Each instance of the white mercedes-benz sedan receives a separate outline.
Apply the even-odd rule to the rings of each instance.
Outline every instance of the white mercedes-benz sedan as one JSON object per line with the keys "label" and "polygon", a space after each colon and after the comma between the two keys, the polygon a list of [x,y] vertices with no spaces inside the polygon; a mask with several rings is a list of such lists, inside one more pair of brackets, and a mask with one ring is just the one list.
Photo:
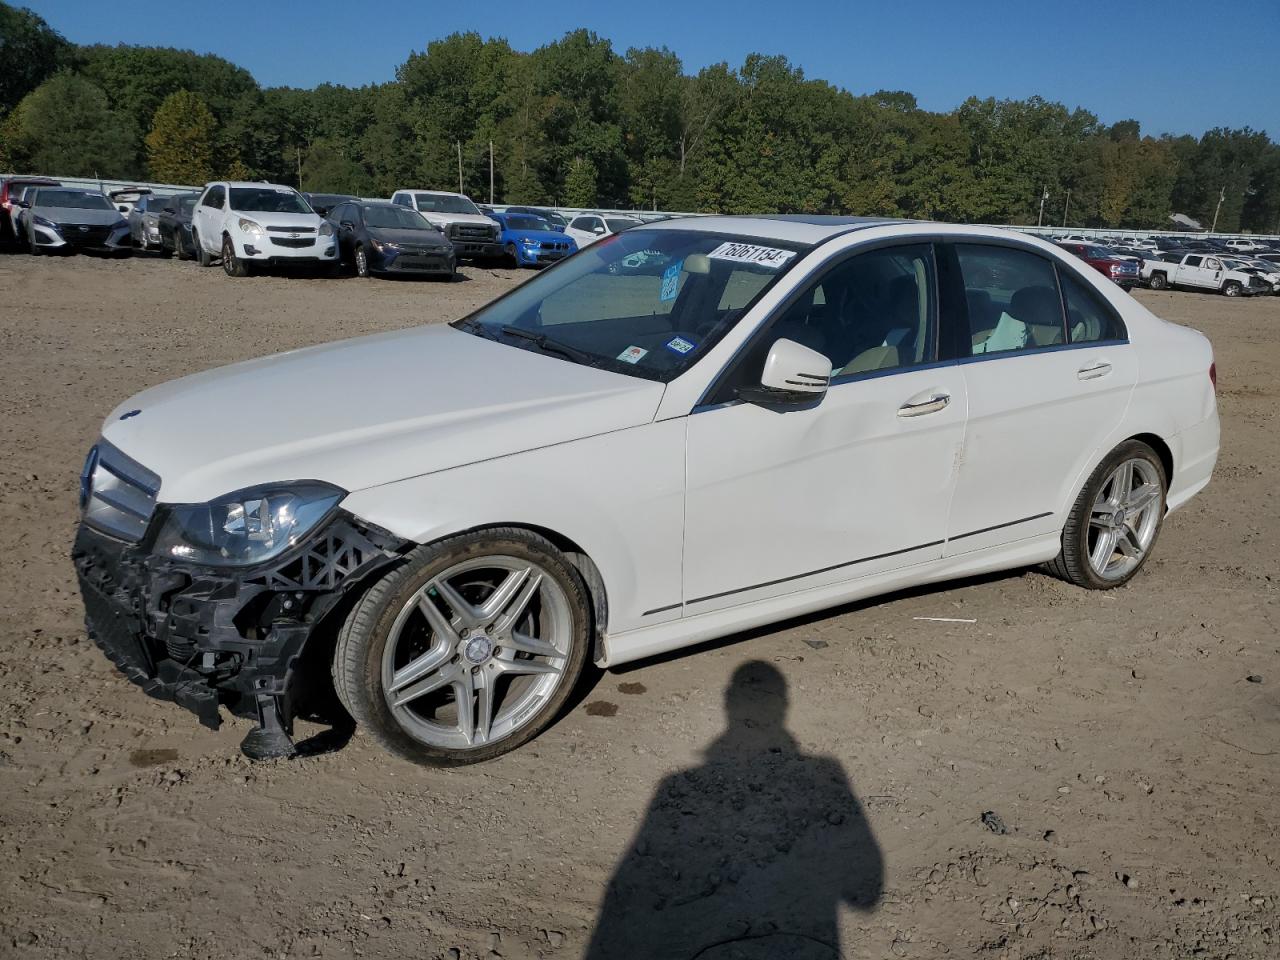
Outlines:
{"label": "white mercedes-benz sedan", "polygon": [[998,229],[825,217],[703,217],[640,226],[594,244],[462,320],[299,350],[189,377],[139,393],[111,413],[81,475],[83,519],[73,548],[91,636],[131,680],[217,727],[223,709],[258,721],[241,746],[250,757],[289,755],[294,717],[318,715],[327,691],[384,747],[418,762],[449,765],[493,758],[526,742],[556,718],[589,659],[604,668],[906,586],[1037,564],[1085,589],[1115,588],[1132,579],[1154,548],[1164,519],[1209,483],[1220,443],[1211,346],[1200,333],[1162,321],[1110,282],[1051,244]]}

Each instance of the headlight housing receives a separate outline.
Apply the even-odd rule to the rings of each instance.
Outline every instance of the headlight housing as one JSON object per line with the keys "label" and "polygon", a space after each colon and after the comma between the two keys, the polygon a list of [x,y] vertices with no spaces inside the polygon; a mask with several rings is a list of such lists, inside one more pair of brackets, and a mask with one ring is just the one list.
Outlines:
{"label": "headlight housing", "polygon": [[50,230],[57,231],[59,230],[59,225],[44,217],[36,215],[32,215],[32,221],[35,225],[43,227]]}
{"label": "headlight housing", "polygon": [[153,547],[154,552],[164,557],[208,566],[246,566],[269,560],[293,546],[327,517],[346,493],[339,488],[315,480],[294,483],[264,485],[238,491],[204,504],[169,505]]}
{"label": "headlight housing", "polygon": [[261,225],[254,221],[246,218],[239,218],[238,225],[240,230],[253,237],[260,238],[266,234]]}
{"label": "headlight housing", "polygon": [[334,230],[332,224],[327,221],[323,221],[319,229],[319,236],[324,237],[333,236]]}

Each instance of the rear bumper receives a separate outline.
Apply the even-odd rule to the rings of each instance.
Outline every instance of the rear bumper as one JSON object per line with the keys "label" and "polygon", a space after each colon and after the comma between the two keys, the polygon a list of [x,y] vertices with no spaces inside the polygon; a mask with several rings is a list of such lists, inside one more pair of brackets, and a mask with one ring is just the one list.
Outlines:
{"label": "rear bumper", "polygon": [[202,724],[217,729],[222,706],[237,716],[260,717],[262,701],[272,702],[287,726],[306,692],[300,664],[307,643],[324,618],[345,593],[372,572],[393,562],[403,544],[397,539],[341,513],[320,532],[272,563],[244,570],[196,567],[153,556],[146,545],[120,542],[82,524],[71,552],[84,604],[88,635],[125,676],[154,698],[171,701],[196,714]]}
{"label": "rear bumper", "polygon": [[1172,442],[1175,469],[1166,498],[1168,512],[1176,511],[1209,484],[1219,455],[1220,441],[1220,422],[1216,409],[1210,417],[1176,435]]}

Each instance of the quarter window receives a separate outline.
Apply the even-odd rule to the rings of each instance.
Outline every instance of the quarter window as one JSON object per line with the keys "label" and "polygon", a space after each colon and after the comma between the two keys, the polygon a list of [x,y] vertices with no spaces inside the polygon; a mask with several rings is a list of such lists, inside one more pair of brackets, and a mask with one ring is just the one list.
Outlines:
{"label": "quarter window", "polygon": [[1127,335],[1119,316],[1104,303],[1097,293],[1066,270],[1062,270],[1060,274],[1063,296],[1067,311],[1067,327],[1070,344],[1125,339]]}
{"label": "quarter window", "polygon": [[1058,345],[1065,342],[1062,304],[1053,263],[1038,255],[1015,248],[958,243],[955,248],[964,285],[971,341],[970,350],[973,355],[993,354]]}

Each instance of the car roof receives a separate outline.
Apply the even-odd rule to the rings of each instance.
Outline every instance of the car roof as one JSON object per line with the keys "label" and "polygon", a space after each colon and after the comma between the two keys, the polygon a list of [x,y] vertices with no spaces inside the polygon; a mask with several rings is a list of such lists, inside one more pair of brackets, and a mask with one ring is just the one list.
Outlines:
{"label": "car roof", "polygon": [[718,215],[680,218],[645,224],[647,228],[657,230],[687,230],[735,234],[809,244],[818,244],[840,234],[881,225],[922,222],[869,217],[788,214],[773,215],[723,216]]}

